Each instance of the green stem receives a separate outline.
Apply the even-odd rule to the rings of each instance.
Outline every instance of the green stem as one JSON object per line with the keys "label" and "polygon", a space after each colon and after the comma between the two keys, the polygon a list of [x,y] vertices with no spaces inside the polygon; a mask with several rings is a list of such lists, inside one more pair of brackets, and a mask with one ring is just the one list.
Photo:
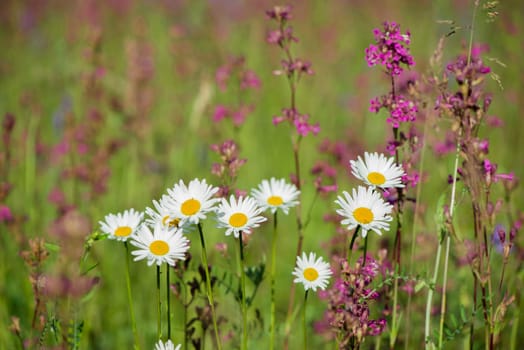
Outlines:
{"label": "green stem", "polygon": [[161,272],[160,267],[161,266],[157,265],[156,273],[157,293],[158,304],[157,315],[157,339],[161,339],[162,333],[161,328],[162,324],[161,319],[161,301],[160,278]]}
{"label": "green stem", "polygon": [[244,264],[245,266],[243,247],[242,232],[239,232],[239,247],[240,263],[241,285],[241,302],[243,330],[242,333],[242,345],[241,350],[247,350],[247,308],[246,303],[245,280],[245,275]]}
{"label": "green stem", "polygon": [[447,278],[448,266],[450,247],[451,239],[449,234],[446,234],[446,247],[444,263],[443,278],[442,294],[441,307],[441,314],[440,321],[439,334],[438,349],[442,349],[443,342],[444,324],[444,319],[446,311],[446,298]]}
{"label": "green stem", "polygon": [[217,348],[220,350],[222,347],[217,325],[212,288],[208,264],[204,237],[202,227],[200,223],[196,226],[198,226],[202,251],[201,258],[202,256],[202,264],[204,268],[206,277],[206,284],[208,301],[211,309],[214,330],[215,338],[216,338]]}
{"label": "green stem", "polygon": [[130,275],[129,256],[129,247],[127,242],[124,242],[125,249],[126,271],[126,282],[128,302],[130,316],[131,318],[132,328],[134,339],[134,350],[140,349],[139,343],[139,339],[136,324],[135,313],[134,315],[133,301],[131,287]]}
{"label": "green stem", "polygon": [[[427,349],[429,344],[431,311],[433,292],[437,279],[440,262],[440,257],[444,238],[439,243],[435,265],[435,271],[432,280],[432,286],[428,292],[426,307],[425,324],[425,341],[426,347]],[[450,202],[449,215],[452,221],[453,216],[456,192],[456,176],[457,178],[461,138],[461,133],[459,129],[459,133],[457,141],[453,175],[452,190]],[[447,274],[447,266],[449,259],[449,252],[448,245],[450,238],[448,234],[446,244],[447,247],[446,251],[445,262],[446,269],[444,279],[444,284],[446,284]],[[443,306],[444,308],[444,312],[441,313],[441,324],[445,316],[445,306],[441,305],[441,311]],[[443,297],[441,302],[445,303],[445,297]],[[439,338],[439,342],[442,335],[440,333]],[[445,295],[445,290],[443,290],[443,294]]]}
{"label": "green stem", "polygon": [[170,287],[170,265],[166,263],[166,293],[167,313],[167,325],[168,329],[167,338],[171,340],[171,309],[170,296],[171,292]]}
{"label": "green stem", "polygon": [[348,266],[349,266],[351,262],[351,258],[353,253],[353,249],[354,243],[358,235],[360,228],[360,224],[355,230],[352,237],[349,245],[347,258]]}
{"label": "green stem", "polygon": [[363,267],[364,267],[366,263],[367,246],[368,242],[368,235],[366,235],[366,237],[364,239],[364,245],[363,254],[362,261],[363,259],[362,266]]}
{"label": "green stem", "polygon": [[277,233],[278,235],[277,228],[277,211],[274,214],[274,219],[273,232],[271,252],[271,269],[270,273],[271,295],[271,300],[270,323],[270,350],[274,350],[275,334],[275,311],[276,307],[275,296],[275,284],[276,262],[276,249]]}
{"label": "green stem", "polygon": [[[422,187],[421,183],[418,183],[416,193],[415,206],[413,218],[413,224],[411,238],[410,260],[409,269],[409,276],[413,276],[416,239],[416,232],[418,231],[419,221],[419,210]],[[405,326],[405,338],[404,342],[405,346],[405,350],[409,350],[410,346],[411,324],[411,312],[412,308],[411,306],[413,293],[408,293],[408,297],[406,311]],[[424,126],[422,140],[423,144],[422,145],[418,173],[423,175],[424,170],[426,147],[426,143],[425,143],[427,131],[429,123],[428,121],[430,114],[428,110],[427,116],[424,120]]]}
{"label": "green stem", "polygon": [[304,299],[303,318],[303,328],[304,346],[304,350],[307,350],[308,346],[307,345],[307,328],[306,315],[306,311],[308,292],[310,290],[306,290],[305,293]]}

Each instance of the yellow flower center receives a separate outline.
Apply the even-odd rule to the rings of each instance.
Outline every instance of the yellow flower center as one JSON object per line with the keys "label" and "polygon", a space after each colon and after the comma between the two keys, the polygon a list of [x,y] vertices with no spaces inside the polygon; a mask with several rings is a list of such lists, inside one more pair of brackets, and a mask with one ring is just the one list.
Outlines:
{"label": "yellow flower center", "polygon": [[187,216],[190,216],[195,214],[200,210],[201,206],[200,202],[197,200],[192,198],[187,200],[181,205],[181,213]]}
{"label": "yellow flower center", "polygon": [[353,215],[356,220],[361,224],[368,224],[373,221],[374,217],[373,212],[368,208],[363,207],[359,207],[353,211]]}
{"label": "yellow flower center", "polygon": [[161,240],[154,240],[149,246],[150,251],[155,255],[159,256],[163,256],[169,252],[169,246],[165,241]]}
{"label": "yellow flower center", "polygon": [[314,268],[308,267],[303,271],[303,275],[305,279],[311,282],[316,280],[319,276],[319,275],[318,271]]}
{"label": "yellow flower center", "polygon": [[279,206],[283,204],[283,200],[282,197],[278,196],[271,196],[267,199],[267,203],[270,205],[275,206]]}
{"label": "yellow flower center", "polygon": [[118,237],[125,237],[129,236],[132,232],[132,228],[128,226],[120,226],[114,231],[114,235]]}
{"label": "yellow flower center", "polygon": [[386,179],[384,175],[378,172],[370,172],[367,177],[368,180],[371,184],[376,185],[381,185],[385,183]]}
{"label": "yellow flower center", "polygon": [[165,226],[173,227],[177,228],[179,225],[180,221],[181,220],[176,218],[174,219],[170,219],[172,218],[168,215],[167,215],[162,218],[162,224]]}
{"label": "yellow flower center", "polygon": [[237,228],[242,227],[247,223],[248,219],[246,215],[242,213],[235,213],[229,217],[229,224],[232,226]]}

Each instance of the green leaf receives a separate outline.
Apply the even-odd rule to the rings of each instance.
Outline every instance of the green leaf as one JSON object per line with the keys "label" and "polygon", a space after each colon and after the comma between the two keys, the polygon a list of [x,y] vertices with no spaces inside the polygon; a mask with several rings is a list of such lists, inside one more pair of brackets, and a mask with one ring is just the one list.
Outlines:
{"label": "green leaf", "polygon": [[58,253],[60,251],[60,247],[59,245],[47,242],[44,244],[47,250],[51,252]]}

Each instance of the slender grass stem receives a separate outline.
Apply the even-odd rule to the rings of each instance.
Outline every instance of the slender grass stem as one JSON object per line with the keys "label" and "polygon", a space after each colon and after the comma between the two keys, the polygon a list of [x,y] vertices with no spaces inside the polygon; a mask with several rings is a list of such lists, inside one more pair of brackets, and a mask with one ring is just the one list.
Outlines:
{"label": "slender grass stem", "polygon": [[308,346],[307,337],[307,327],[306,316],[307,302],[308,294],[309,290],[307,290],[306,289],[304,298],[303,317],[303,324],[304,350],[307,350]]}
{"label": "slender grass stem", "polygon": [[198,227],[201,245],[202,251],[201,255],[202,259],[202,265],[203,265],[206,277],[206,284],[208,301],[211,309],[215,338],[216,338],[217,349],[221,349],[222,347],[218,329],[217,324],[216,315],[214,305],[214,301],[209,270],[206,249],[205,245],[205,241],[202,228],[201,223],[198,223]]}
{"label": "slender grass stem", "polygon": [[353,234],[349,245],[347,258],[348,266],[349,266],[351,262],[351,258],[353,253],[353,249],[354,243],[358,235],[360,228],[360,226],[361,225],[357,226]]}
{"label": "slender grass stem", "polygon": [[275,336],[275,312],[276,307],[275,294],[275,284],[276,262],[276,244],[278,232],[277,229],[277,212],[274,213],[273,233],[271,251],[271,268],[270,273],[271,295],[271,300],[270,323],[270,350],[274,350]]}
{"label": "slender grass stem", "polygon": [[171,307],[170,296],[171,292],[170,287],[170,265],[166,263],[166,293],[167,313],[167,327],[168,331],[167,336],[168,339],[171,339]]}
{"label": "slender grass stem", "polygon": [[441,307],[441,312],[439,332],[438,349],[442,349],[443,342],[444,324],[444,318],[446,311],[446,299],[447,277],[448,267],[449,255],[451,239],[449,233],[446,236],[446,246],[444,263],[443,278],[442,294]]}
{"label": "slender grass stem", "polygon": [[132,330],[134,338],[134,350],[140,349],[140,345],[139,338],[136,325],[136,321],[134,311],[130,277],[129,254],[129,247],[127,242],[124,242],[125,249],[126,271],[126,283],[127,293],[129,312],[131,318]]}
{"label": "slender grass stem", "polygon": [[162,333],[161,309],[161,301],[160,276],[161,274],[160,265],[157,265],[156,273],[157,293],[158,304],[157,315],[157,339],[161,339]]}
{"label": "slender grass stem", "polygon": [[244,268],[245,264],[244,257],[243,245],[242,232],[240,232],[239,237],[239,244],[240,266],[241,282],[241,300],[242,322],[243,326],[242,327],[242,345],[241,350],[247,350],[247,307],[246,302],[245,279],[245,272]]}
{"label": "slender grass stem", "polygon": [[[434,268],[435,269],[432,281],[432,285],[428,292],[426,307],[425,322],[425,338],[426,350],[429,344],[431,316],[432,299],[440,264],[440,258],[443,242],[444,244],[444,239],[442,239],[439,244],[437,251],[437,255]],[[459,154],[460,150],[461,134],[459,131],[456,147],[453,177],[451,197],[450,202],[449,215],[452,221],[454,211],[456,191],[456,179],[458,171]],[[445,263],[446,271],[445,279],[447,279],[447,266],[449,258],[449,249],[446,249]],[[441,315],[441,320],[443,320],[445,316],[445,308]],[[449,233],[446,238],[446,241],[450,240]],[[441,299],[445,302],[445,296]],[[445,290],[443,290],[443,294],[446,294]],[[439,336],[439,343],[440,341],[440,334]],[[442,304],[441,309],[442,311]]]}

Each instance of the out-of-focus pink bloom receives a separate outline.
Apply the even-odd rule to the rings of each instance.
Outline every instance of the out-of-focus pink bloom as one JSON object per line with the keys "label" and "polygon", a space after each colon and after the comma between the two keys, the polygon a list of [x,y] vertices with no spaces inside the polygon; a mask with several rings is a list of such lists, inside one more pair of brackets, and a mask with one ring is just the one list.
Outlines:
{"label": "out-of-focus pink bloom", "polygon": [[4,204],[0,204],[0,223],[3,222],[9,222],[13,220],[13,216],[11,211],[9,207],[8,206]]}
{"label": "out-of-focus pink bloom", "polygon": [[248,69],[244,71],[241,77],[240,88],[244,90],[247,89],[251,88],[255,89],[259,89],[261,85],[261,82],[259,78],[254,71]]}
{"label": "out-of-focus pink bloom", "polygon": [[222,105],[217,105],[215,108],[213,115],[213,118],[212,118],[214,122],[219,122],[224,119],[229,115],[229,111],[228,108]]}

